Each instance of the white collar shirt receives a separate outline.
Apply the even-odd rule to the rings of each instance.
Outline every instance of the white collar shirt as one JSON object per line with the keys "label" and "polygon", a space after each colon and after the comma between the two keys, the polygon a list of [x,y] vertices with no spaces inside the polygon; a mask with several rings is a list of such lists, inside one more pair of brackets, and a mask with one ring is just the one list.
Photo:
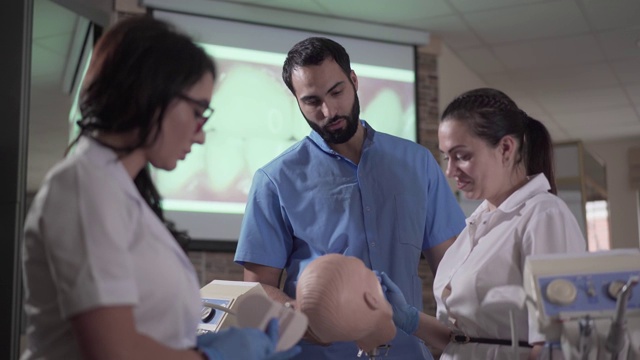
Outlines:
{"label": "white collar shirt", "polygon": [[198,281],[192,264],[164,225],[140,196],[131,178],[113,151],[87,138],[82,138],[74,154],[70,155],[50,171],[32,205],[25,223],[25,237],[23,251],[23,265],[25,285],[25,311],[28,317],[27,336],[28,349],[22,358],[77,359],[81,358],[69,319],[73,316],[100,307],[131,305],[137,331],[172,348],[181,349],[194,346],[201,310]]}
{"label": "white collar shirt", "polygon": [[[509,316],[507,311],[499,313],[484,310],[480,305],[490,289],[504,285],[522,285],[525,256],[535,254],[581,252],[585,251],[586,243],[574,216],[562,200],[548,192],[550,186],[544,174],[538,174],[510,196],[495,211],[490,211],[486,199],[466,221],[467,225],[455,242],[447,251],[440,264],[434,282],[434,294],[437,304],[438,319],[453,329],[462,330],[467,336],[511,340]],[[444,351],[442,359],[510,359],[510,346],[478,344],[451,344]],[[541,341],[545,338],[537,332],[535,318],[529,318],[526,308],[514,314],[521,340],[531,343]],[[524,357],[528,351],[522,347]]]}

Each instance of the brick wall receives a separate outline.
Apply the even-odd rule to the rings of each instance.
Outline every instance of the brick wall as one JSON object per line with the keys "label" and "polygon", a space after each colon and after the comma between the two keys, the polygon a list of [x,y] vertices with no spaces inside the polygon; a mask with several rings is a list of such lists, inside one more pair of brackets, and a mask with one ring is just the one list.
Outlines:
{"label": "brick wall", "polygon": [[417,98],[418,120],[418,142],[430,150],[436,159],[439,160],[440,156],[438,148],[438,143],[437,132],[439,123],[438,92],[437,55],[431,53],[435,50],[429,47],[419,47],[417,51],[417,58],[416,62],[417,72]]}
{"label": "brick wall", "polygon": [[222,280],[243,281],[243,267],[233,262],[234,253],[224,252],[192,251],[188,253],[189,257],[195,268],[201,283],[201,287],[216,279]]}
{"label": "brick wall", "polygon": [[[438,143],[437,132],[439,121],[438,94],[437,41],[430,46],[418,47],[416,59],[417,77],[417,98],[418,120],[418,142],[431,151],[436,160],[440,160],[440,154],[438,148]],[[433,279],[433,275],[426,261],[424,259],[420,261],[419,270],[419,274],[423,280],[423,301],[424,311],[428,314],[435,315],[436,306],[432,291]]]}

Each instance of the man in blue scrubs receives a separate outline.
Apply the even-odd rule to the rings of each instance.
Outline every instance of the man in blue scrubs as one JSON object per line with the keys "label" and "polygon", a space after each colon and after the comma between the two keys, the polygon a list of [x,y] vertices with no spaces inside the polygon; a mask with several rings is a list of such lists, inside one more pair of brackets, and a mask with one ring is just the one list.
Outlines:
{"label": "man in blue scrubs", "polygon": [[[340,44],[325,38],[309,38],[295,45],[288,54],[283,67],[283,80],[296,98],[300,109],[313,131],[310,135],[297,143],[255,173],[234,260],[244,266],[244,280],[261,282],[275,301],[294,303],[297,279],[306,265],[318,256],[335,253],[358,257],[371,269],[385,272],[400,288],[411,305],[422,309],[422,282],[417,273],[421,252],[425,255],[434,274],[441,258],[465,225],[464,217],[438,164],[427,149],[413,142],[376,131],[359,117],[358,78],[351,68],[348,54]],[[356,344],[349,342],[319,345],[309,336],[300,342],[303,350],[298,359],[358,359]],[[385,359],[430,359],[431,355],[421,340],[399,330]],[[286,270],[283,291],[278,289],[282,271]]]}

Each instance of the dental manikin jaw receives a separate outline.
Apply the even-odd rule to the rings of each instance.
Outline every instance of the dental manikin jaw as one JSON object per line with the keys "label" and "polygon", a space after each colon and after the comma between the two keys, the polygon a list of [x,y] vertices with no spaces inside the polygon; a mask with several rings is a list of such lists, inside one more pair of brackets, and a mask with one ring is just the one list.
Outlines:
{"label": "dental manikin jaw", "polygon": [[296,302],[299,309],[309,318],[309,330],[324,344],[339,341],[354,341],[358,347],[368,354],[380,346],[388,344],[396,335],[396,328],[392,320],[392,308],[386,300],[376,275],[357,258],[336,254],[329,254],[320,257],[311,262],[302,273],[298,281],[296,292]]}

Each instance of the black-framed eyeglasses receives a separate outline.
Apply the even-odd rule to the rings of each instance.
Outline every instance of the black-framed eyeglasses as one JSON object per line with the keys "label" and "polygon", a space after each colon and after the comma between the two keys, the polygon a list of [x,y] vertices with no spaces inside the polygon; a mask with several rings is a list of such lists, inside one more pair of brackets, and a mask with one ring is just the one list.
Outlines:
{"label": "black-framed eyeglasses", "polygon": [[198,123],[198,127],[196,130],[198,133],[213,114],[214,109],[210,107],[208,102],[203,100],[197,100],[190,97],[182,93],[177,95],[179,98],[198,106],[199,109],[203,109],[201,113],[196,113],[197,118],[198,118],[202,121]]}

